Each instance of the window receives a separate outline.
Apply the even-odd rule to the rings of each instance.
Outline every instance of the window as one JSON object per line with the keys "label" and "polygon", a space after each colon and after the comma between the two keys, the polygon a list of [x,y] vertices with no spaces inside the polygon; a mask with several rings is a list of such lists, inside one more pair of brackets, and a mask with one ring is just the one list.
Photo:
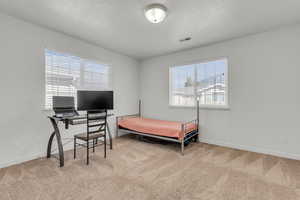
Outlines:
{"label": "window", "polygon": [[75,56],[60,53],[48,50],[45,50],[45,75],[46,79],[45,106],[46,109],[52,109],[52,96],[74,96],[76,101],[77,94],[77,90],[111,90],[111,69],[108,65],[102,64]]}
{"label": "window", "polygon": [[169,95],[170,97],[169,102],[171,106],[195,106],[198,97],[200,104],[201,107],[215,107],[224,108],[228,107],[228,85],[227,78],[228,64],[227,59],[221,59],[212,61],[180,66],[170,67],[170,87]]}

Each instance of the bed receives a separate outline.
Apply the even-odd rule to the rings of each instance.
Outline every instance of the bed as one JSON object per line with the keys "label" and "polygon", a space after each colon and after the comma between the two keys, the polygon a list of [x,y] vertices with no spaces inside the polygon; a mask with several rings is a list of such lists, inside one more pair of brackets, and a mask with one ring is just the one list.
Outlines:
{"label": "bed", "polygon": [[139,113],[132,115],[126,115],[117,117],[116,124],[116,136],[118,137],[119,131],[144,136],[175,142],[181,144],[181,154],[184,155],[184,151],[185,143],[193,139],[198,142],[199,120],[199,101],[197,104],[197,119],[186,122],[179,122],[146,118],[141,116],[141,101],[139,101]]}

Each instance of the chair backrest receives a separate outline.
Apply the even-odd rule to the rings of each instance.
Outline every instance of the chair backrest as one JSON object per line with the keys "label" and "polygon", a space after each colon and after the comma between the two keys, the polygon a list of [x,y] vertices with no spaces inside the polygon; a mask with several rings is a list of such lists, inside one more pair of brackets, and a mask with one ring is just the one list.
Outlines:
{"label": "chair backrest", "polygon": [[87,114],[87,138],[91,134],[102,132],[106,132],[107,120],[107,110],[100,110],[98,111],[88,111]]}

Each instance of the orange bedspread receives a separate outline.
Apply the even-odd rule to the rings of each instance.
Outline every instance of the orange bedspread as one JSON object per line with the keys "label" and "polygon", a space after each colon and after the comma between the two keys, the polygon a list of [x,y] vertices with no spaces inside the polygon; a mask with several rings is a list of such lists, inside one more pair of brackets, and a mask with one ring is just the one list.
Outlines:
{"label": "orange bedspread", "polygon": [[[159,120],[144,118],[137,117],[134,117],[130,118],[126,118],[119,121],[118,124],[120,127],[139,132],[149,134],[163,136],[177,138],[182,139],[183,135],[181,128],[182,123],[178,122],[171,121]],[[197,129],[197,125],[195,123],[191,123],[187,125],[187,126],[184,134],[192,131]]]}

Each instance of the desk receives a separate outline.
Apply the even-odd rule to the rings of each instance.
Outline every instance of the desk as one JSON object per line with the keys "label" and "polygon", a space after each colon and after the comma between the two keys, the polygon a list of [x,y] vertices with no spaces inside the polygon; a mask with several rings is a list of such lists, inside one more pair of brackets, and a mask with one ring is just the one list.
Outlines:
{"label": "desk", "polygon": [[[56,136],[58,148],[58,153],[59,157],[60,167],[63,167],[64,165],[64,154],[61,136],[60,131],[58,127],[58,123],[62,121],[65,125],[65,129],[68,129],[70,124],[73,125],[84,124],[87,122],[83,119],[86,119],[86,116],[82,115],[78,116],[70,117],[62,117],[48,116],[54,129],[54,130],[49,139],[47,149],[47,158],[50,158],[51,156],[51,152],[52,144],[54,137],[55,136]],[[110,149],[112,149],[112,137],[108,124],[107,125],[107,132],[109,137],[110,145]],[[108,114],[107,117],[113,116],[113,114]],[[78,120],[80,120],[79,122],[75,122]]]}

